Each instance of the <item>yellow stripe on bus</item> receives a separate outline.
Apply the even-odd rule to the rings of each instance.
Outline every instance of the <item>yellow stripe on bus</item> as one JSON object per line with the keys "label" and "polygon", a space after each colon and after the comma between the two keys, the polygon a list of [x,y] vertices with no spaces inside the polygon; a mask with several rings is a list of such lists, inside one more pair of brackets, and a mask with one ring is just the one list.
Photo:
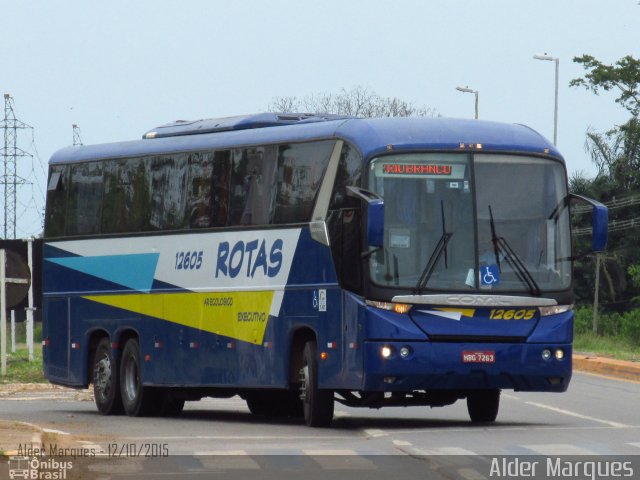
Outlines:
{"label": "yellow stripe on bus", "polygon": [[262,344],[274,295],[274,291],[249,291],[246,292],[198,293],[138,294],[86,296],[85,299],[133,312],[235,339],[256,344]]}
{"label": "yellow stripe on bus", "polygon": [[459,313],[463,316],[473,318],[475,314],[476,309],[471,309],[451,308],[434,308],[434,310],[446,312],[452,312]]}

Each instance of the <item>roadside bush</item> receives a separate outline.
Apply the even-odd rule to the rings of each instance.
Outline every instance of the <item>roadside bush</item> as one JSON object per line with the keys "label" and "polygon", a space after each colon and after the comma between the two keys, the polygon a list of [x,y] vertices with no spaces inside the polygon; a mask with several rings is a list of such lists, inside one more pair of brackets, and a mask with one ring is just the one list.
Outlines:
{"label": "roadside bush", "polygon": [[599,315],[598,320],[597,333],[601,335],[610,337],[615,336],[619,336],[621,333],[622,317],[618,312],[613,312],[608,314],[602,313]]}
{"label": "roadside bush", "polygon": [[621,318],[621,331],[622,335],[631,341],[636,344],[640,344],[640,309],[635,309],[625,313]]}
{"label": "roadside bush", "polygon": [[577,306],[574,310],[574,334],[584,334],[592,331],[592,322],[593,310],[591,306],[582,305],[584,306]]}
{"label": "roadside bush", "polygon": [[[640,345],[640,309],[636,308],[621,314],[616,312],[604,313],[600,313],[598,317],[598,328],[597,335],[607,337],[619,337],[624,338],[637,345]],[[593,310],[591,306],[585,305],[580,306],[576,306],[574,312],[574,331],[575,335],[592,334]]]}

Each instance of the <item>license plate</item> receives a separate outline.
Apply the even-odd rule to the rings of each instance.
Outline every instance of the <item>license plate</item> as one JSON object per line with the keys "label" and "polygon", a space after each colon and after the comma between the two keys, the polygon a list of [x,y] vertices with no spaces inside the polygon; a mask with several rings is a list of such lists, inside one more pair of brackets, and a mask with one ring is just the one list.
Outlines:
{"label": "license plate", "polygon": [[462,359],[463,363],[495,363],[496,359],[495,351],[462,351]]}

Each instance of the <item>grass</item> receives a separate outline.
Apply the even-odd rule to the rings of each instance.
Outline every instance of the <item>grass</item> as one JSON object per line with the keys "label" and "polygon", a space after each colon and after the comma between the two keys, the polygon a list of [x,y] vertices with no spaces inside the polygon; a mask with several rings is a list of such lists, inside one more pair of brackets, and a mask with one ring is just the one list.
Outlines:
{"label": "grass", "polygon": [[640,345],[626,338],[618,336],[603,336],[589,332],[580,334],[576,334],[574,339],[573,352],[588,352],[621,360],[634,361],[640,361]]}
{"label": "grass", "polygon": [[7,375],[4,377],[0,376],[0,385],[4,384],[19,383],[43,383],[47,382],[43,375],[42,350],[41,345],[34,345],[34,361],[30,362],[28,358],[28,350],[25,344],[16,344],[16,353],[8,353],[7,362]]}
{"label": "grass", "polygon": [[9,331],[7,337],[7,375],[4,377],[0,376],[0,385],[16,383],[44,383],[48,382],[43,375],[42,349],[41,340],[42,336],[41,332],[42,328],[41,322],[34,325],[34,361],[29,362],[28,353],[28,349],[26,345],[26,327],[24,322],[16,323],[16,352],[11,354],[10,337]]}

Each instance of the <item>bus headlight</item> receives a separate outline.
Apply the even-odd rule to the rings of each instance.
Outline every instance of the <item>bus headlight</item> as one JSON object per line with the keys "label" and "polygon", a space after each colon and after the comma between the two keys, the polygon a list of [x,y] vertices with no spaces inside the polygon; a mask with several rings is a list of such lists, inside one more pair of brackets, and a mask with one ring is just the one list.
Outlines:
{"label": "bus headlight", "polygon": [[552,354],[551,350],[547,349],[544,349],[542,352],[542,359],[546,361],[548,361],[552,358]]}
{"label": "bus headlight", "polygon": [[563,359],[565,355],[564,350],[560,349],[556,349],[558,350],[555,350],[555,357],[557,360],[561,360]]}
{"label": "bus headlight", "polygon": [[543,317],[563,313],[569,311],[573,309],[573,305],[558,305],[554,306],[539,307],[540,316]]}
{"label": "bus headlight", "polygon": [[392,347],[388,346],[383,346],[381,349],[381,356],[386,359],[387,358],[388,358],[392,355],[393,351]]}

